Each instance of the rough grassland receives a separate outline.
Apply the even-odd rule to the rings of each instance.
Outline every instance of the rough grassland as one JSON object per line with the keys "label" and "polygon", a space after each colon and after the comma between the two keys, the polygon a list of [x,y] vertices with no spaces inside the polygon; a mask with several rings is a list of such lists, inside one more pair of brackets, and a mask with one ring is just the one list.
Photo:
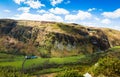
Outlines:
{"label": "rough grassland", "polygon": [[[72,56],[74,57],[70,57],[58,58],[42,58],[30,59],[26,60],[25,65],[25,69],[27,69],[31,67],[36,67],[41,65],[46,62],[53,63],[60,64],[73,63],[78,61],[83,57],[85,56]],[[0,62],[0,66],[11,66],[15,67],[19,69],[22,67],[22,63],[24,59],[22,56],[20,60],[18,57],[18,61],[2,62]],[[1,59],[0,58],[0,60],[1,60]]]}

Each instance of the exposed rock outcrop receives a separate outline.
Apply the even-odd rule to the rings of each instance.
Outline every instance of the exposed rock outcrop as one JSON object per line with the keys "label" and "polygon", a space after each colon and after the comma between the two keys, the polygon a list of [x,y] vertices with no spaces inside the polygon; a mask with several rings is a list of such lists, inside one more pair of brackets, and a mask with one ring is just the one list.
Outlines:
{"label": "exposed rock outcrop", "polygon": [[[18,50],[17,51],[17,52],[27,54],[25,53],[30,52],[30,54],[36,54],[43,55],[43,54],[55,56],[59,56],[64,55],[64,56],[69,55],[77,55],[83,53],[81,54],[91,53],[99,51],[104,51],[112,46],[119,45],[120,45],[120,38],[118,38],[120,32],[118,31],[113,30],[109,29],[91,28],[86,27],[76,24],[69,24],[53,22],[37,21],[33,21],[17,20],[1,19],[0,22],[0,41],[1,39],[0,44],[1,50],[4,51],[5,48],[7,48],[7,45],[4,45],[4,49],[2,50],[2,43],[9,37],[9,40],[6,41],[9,41],[10,41],[10,39],[14,39],[14,49]],[[12,46],[9,42],[8,43],[12,49],[13,44]],[[18,47],[20,43],[21,48],[17,47],[18,44]],[[8,48],[6,52],[8,52],[10,51]],[[27,50],[27,44],[30,49],[28,48]],[[116,33],[116,34],[113,33],[117,32]],[[111,33],[112,35],[109,34]],[[62,55],[57,55],[60,54]],[[24,52],[23,50],[24,48]],[[31,52],[30,50],[31,48]]]}

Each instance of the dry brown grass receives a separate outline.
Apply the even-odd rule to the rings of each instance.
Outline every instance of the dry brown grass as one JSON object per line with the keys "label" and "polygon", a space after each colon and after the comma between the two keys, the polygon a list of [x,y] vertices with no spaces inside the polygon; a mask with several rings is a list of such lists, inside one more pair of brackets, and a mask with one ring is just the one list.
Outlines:
{"label": "dry brown grass", "polygon": [[103,31],[107,36],[111,45],[114,46],[115,46],[118,45],[116,46],[120,45],[120,31],[115,30],[106,28],[101,29],[103,30]]}

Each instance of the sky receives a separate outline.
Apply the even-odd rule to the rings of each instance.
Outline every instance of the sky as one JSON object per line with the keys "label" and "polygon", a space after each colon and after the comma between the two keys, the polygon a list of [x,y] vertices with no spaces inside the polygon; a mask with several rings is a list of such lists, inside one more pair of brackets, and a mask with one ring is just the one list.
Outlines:
{"label": "sky", "polygon": [[120,0],[0,0],[0,19],[4,19],[9,18],[7,19],[25,20],[29,20],[46,21],[54,21],[59,22],[72,23],[76,23],[87,26],[98,27],[105,27],[114,29],[119,30],[120,30]]}

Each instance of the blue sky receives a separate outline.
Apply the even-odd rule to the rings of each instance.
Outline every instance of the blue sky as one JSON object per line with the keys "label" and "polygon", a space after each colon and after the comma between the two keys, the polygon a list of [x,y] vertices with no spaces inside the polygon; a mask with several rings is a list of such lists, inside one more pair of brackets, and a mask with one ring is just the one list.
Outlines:
{"label": "blue sky", "polygon": [[0,0],[0,18],[6,18],[27,20],[47,21],[67,22],[68,23],[76,23],[88,26],[102,27],[106,27],[115,29],[120,30],[120,0]]}

